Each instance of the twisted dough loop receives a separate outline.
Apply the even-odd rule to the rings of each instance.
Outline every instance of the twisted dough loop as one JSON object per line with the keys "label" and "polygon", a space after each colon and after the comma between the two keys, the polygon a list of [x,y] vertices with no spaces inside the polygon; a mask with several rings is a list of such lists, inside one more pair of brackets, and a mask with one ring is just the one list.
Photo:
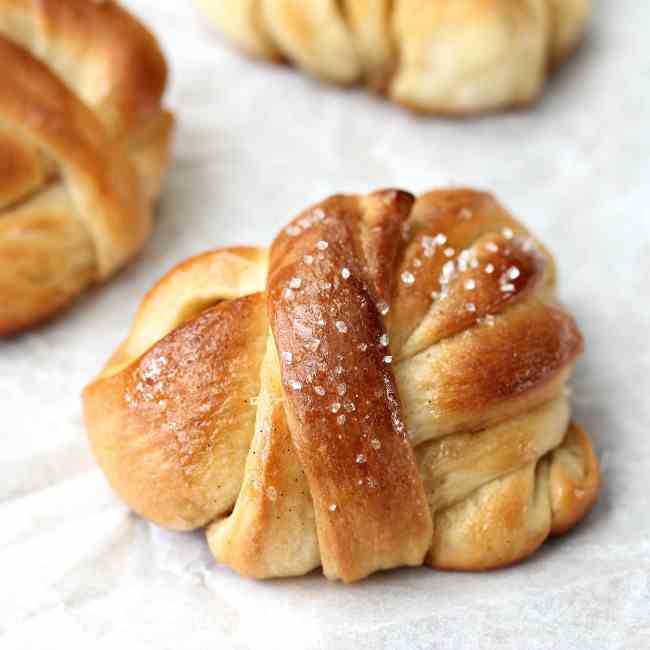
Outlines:
{"label": "twisted dough loop", "polygon": [[196,0],[198,4],[229,39],[249,54],[270,60],[287,60],[324,80],[344,84],[363,83],[416,110],[436,113],[462,115],[529,103],[540,94],[549,70],[567,57],[582,38],[590,12],[591,0],[403,0]]}
{"label": "twisted dough loop", "polygon": [[380,569],[426,562],[437,567],[478,570],[512,563],[532,553],[550,534],[567,531],[589,510],[598,490],[598,469],[589,438],[570,418],[564,387],[583,342],[572,318],[554,303],[554,265],[549,255],[491,196],[468,190],[447,190],[415,198],[402,191],[384,191],[365,196],[335,196],[304,212],[277,237],[269,253],[261,249],[225,249],[191,259],[169,273],[145,298],[130,335],[84,395],[86,423],[94,452],[113,487],[138,513],[162,525],[185,530],[207,525],[207,538],[215,557],[243,574],[261,578],[305,574],[322,564],[326,576],[352,582]]}
{"label": "twisted dough loop", "polygon": [[88,2],[84,0],[0,0],[0,61],[3,71],[0,80],[0,295],[0,334],[12,333],[42,321],[66,305],[91,284],[106,278],[138,252],[151,231],[151,205],[159,194],[161,178],[167,163],[172,117],[160,107],[166,81],[166,64],[153,36],[114,2]]}

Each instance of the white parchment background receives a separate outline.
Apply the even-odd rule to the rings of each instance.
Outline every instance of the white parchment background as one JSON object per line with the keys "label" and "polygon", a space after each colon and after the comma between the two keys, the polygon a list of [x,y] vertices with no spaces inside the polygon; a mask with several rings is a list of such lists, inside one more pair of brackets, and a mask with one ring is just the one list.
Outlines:
{"label": "white parchment background", "polygon": [[[599,1],[590,38],[576,58],[552,81],[541,104],[531,111],[463,122],[418,118],[360,92],[325,87],[290,70],[256,65],[233,54],[203,27],[187,1],[131,0],[127,4],[159,33],[173,70],[170,100],[179,118],[174,160],[165,190],[154,236],[141,258],[107,286],[92,293],[52,325],[0,345],[0,644],[1,650],[77,648],[142,648],[198,650],[209,648],[379,648],[650,649],[650,39],[650,4],[640,0]],[[604,472],[604,489],[596,510],[571,536],[551,542],[527,564],[508,570],[476,575],[441,573],[426,569],[391,572],[351,587],[327,583],[321,576],[256,585],[212,562],[201,535],[166,533],[133,516],[109,491],[85,444],[78,393],[122,338],[143,292],[168,268],[190,254],[226,244],[269,242],[275,231],[300,209],[336,191],[368,191],[381,186],[399,186],[416,191],[447,184],[466,184],[491,189],[548,243],[559,259],[562,297],[577,317],[588,344],[575,376],[574,412],[594,436]]]}

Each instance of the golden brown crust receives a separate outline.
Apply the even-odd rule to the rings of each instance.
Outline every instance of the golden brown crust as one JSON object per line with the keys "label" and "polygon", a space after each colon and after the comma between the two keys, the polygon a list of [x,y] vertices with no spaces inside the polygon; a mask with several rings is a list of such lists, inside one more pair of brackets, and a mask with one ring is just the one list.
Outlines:
{"label": "golden brown crust", "polygon": [[[485,412],[489,407],[502,401],[515,399],[524,393],[542,388],[572,363],[581,349],[581,338],[573,320],[557,308],[538,303],[508,311],[507,317],[499,319],[493,327],[477,327],[469,340],[452,340],[441,345],[436,358],[431,358],[432,372],[441,387],[435,398],[437,407],[447,413]],[[472,377],[471,386],[467,385],[467,377]]]}
{"label": "golden brown crust", "polygon": [[597,498],[601,482],[598,462],[589,435],[579,424],[572,422],[563,444],[551,453],[550,458],[551,508],[553,517],[551,535],[562,535],[572,528],[589,513]]}
{"label": "golden brown crust", "polygon": [[[167,164],[172,117],[161,109],[161,97],[166,81],[166,66],[153,36],[114,2],[92,3],[79,0],[4,0],[0,4],[0,61],[4,70],[0,84],[0,151],[14,161],[0,185],[0,294],[4,298],[0,310],[0,335],[12,333],[48,318],[93,283],[105,279],[141,249],[151,230],[151,206],[159,191],[161,177]],[[20,265],[10,263],[13,256],[22,249],[24,255]],[[35,255],[35,238],[43,255]],[[63,245],[70,236],[70,246]]]}
{"label": "golden brown crust", "polygon": [[159,114],[163,95],[167,82],[167,67],[163,55],[153,34],[115,1],[91,2],[84,0],[1,0],[0,5],[0,33],[46,63],[85,103],[90,105],[114,135],[136,132]]}
{"label": "golden brown crust", "polygon": [[[463,330],[478,319],[488,314],[496,315],[511,304],[529,295],[533,289],[539,289],[542,295],[554,285],[553,260],[541,249],[533,249],[527,231],[488,194],[465,189],[431,192],[420,197],[415,205],[409,225],[411,232],[396,275],[401,278],[406,272],[413,275],[413,285],[398,281],[390,315],[392,336],[401,358],[412,356],[445,337]],[[520,274],[507,282],[513,285],[511,291],[502,291],[504,274],[511,267],[516,267]],[[467,293],[466,282],[476,282],[474,293]],[[476,307],[472,312],[467,308],[470,303]],[[484,270],[493,267],[489,274]]]}
{"label": "golden brown crust", "polygon": [[539,97],[549,72],[568,56],[579,42],[585,30],[591,8],[590,0],[433,0],[426,2],[419,0],[254,0],[196,0],[214,24],[244,51],[272,61],[288,59],[316,77],[340,84],[363,83],[414,111],[456,117],[526,106]]}
{"label": "golden brown crust", "polygon": [[[290,359],[281,357],[280,367],[285,388],[285,408],[293,443],[308,479],[316,516],[324,574],[352,582],[376,570],[411,564],[420,564],[430,542],[431,524],[412,449],[405,436],[392,366],[384,361],[386,350],[379,342],[385,330],[371,289],[375,285],[364,256],[357,253],[354,234],[363,228],[365,213],[353,198],[339,197],[322,204],[318,217],[301,238],[282,233],[272,247],[268,286],[268,313],[278,351],[291,354]],[[384,195],[383,211],[390,217],[403,201]],[[382,214],[371,212],[371,223],[382,223]],[[307,265],[303,257],[319,250],[313,261]],[[323,386],[324,396],[315,391],[314,386]],[[328,245],[320,252],[318,241]]]}
{"label": "golden brown crust", "polygon": [[[437,568],[475,571],[504,567],[521,561],[532,555],[550,535],[561,535],[573,528],[589,511],[595,502],[599,489],[599,470],[590,439],[576,423],[571,422],[562,442],[538,461],[524,464],[520,468],[486,484],[465,500],[441,511],[436,520],[436,532],[428,562]],[[566,472],[575,472],[579,475],[568,480]],[[538,450],[528,451],[534,457]],[[522,464],[520,459],[515,466]]]}
{"label": "golden brown crust", "polygon": [[254,436],[246,463],[242,487],[231,514],[217,519],[207,528],[207,540],[216,559],[230,566],[243,575],[258,578],[267,578],[306,574],[321,564],[314,508],[305,472],[296,455],[285,413],[282,384],[276,350],[270,337],[266,353],[262,366],[260,394],[257,401],[258,411]]}
{"label": "golden brown crust", "polygon": [[573,423],[563,391],[583,342],[574,320],[554,302],[555,272],[551,255],[488,194],[460,189],[432,192],[419,198],[395,189],[363,196],[334,196],[300,214],[277,236],[269,253],[260,249],[227,249],[192,258],[167,274],[145,298],[130,335],[84,395],[86,422],[94,452],[114,487],[136,511],[165,526],[188,528],[209,524],[206,535],[214,557],[245,575],[261,578],[301,575],[321,565],[327,577],[352,582],[384,568],[427,563],[440,568],[479,570],[515,563],[533,552],[549,534],[563,533],[584,517],[599,492],[598,465],[587,434]]}
{"label": "golden brown crust", "polygon": [[74,301],[78,294],[96,280],[98,274],[96,258],[90,236],[82,224],[69,218],[69,200],[63,188],[52,186],[29,201],[15,208],[11,219],[4,219],[0,213],[0,259],[3,265],[0,269],[0,335],[16,333],[27,327],[33,326]]}
{"label": "golden brown crust", "polygon": [[[87,422],[101,423],[101,429],[91,428],[91,443],[114,489],[138,512],[162,525],[181,529],[201,526],[228,509],[239,490],[243,465],[251,440],[256,410],[251,402],[259,393],[259,370],[266,340],[267,323],[262,294],[253,295],[222,303],[174,330],[121,372],[100,380],[86,390],[84,398]],[[116,440],[104,432],[121,432]]]}

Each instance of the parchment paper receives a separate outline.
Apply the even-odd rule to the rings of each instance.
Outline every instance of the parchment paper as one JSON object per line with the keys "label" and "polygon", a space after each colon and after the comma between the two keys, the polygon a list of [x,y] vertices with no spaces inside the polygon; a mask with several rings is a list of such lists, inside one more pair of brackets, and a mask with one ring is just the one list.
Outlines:
{"label": "parchment paper", "polygon": [[[162,199],[154,237],[140,258],[108,285],[93,292],[53,324],[0,345],[0,642],[1,650],[77,648],[143,648],[195,650],[210,648],[356,649],[502,648],[523,649],[650,649],[650,40],[650,4],[637,0],[599,1],[590,38],[577,56],[553,79],[542,102],[531,111],[458,122],[415,117],[362,91],[326,87],[287,68],[255,64],[228,50],[184,1],[132,0],[126,3],[160,35],[173,70],[170,100],[179,118],[173,166]],[[79,393],[124,336],[142,295],[163,272],[188,255],[226,244],[266,244],[294,213],[331,193],[399,186],[416,191],[450,184],[464,184],[490,189],[530,225],[558,256],[563,300],[577,316],[588,344],[573,381],[575,413],[593,435],[604,470],[604,487],[597,509],[571,536],[548,543],[531,561],[511,569],[476,575],[435,572],[426,568],[381,574],[353,587],[330,584],[317,574],[301,579],[254,584],[213,563],[201,534],[166,533],[132,515],[109,490],[88,452],[81,419]]]}

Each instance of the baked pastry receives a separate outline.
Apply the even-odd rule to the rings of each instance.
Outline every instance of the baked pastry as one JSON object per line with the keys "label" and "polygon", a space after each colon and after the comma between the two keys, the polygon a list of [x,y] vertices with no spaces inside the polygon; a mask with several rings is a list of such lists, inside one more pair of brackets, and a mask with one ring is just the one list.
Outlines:
{"label": "baked pastry", "polygon": [[0,245],[0,335],[11,334],[45,320],[66,306],[94,283],[105,280],[137,252],[151,233],[152,205],[159,194],[161,178],[166,167],[173,119],[160,105],[167,78],[166,64],[154,37],[115,2],[90,2],[86,0],[0,0]]}
{"label": "baked pastry", "polygon": [[381,569],[424,563],[447,569],[480,570],[512,564],[533,553],[548,536],[567,532],[588,512],[599,490],[599,469],[588,434],[571,419],[565,387],[583,343],[574,319],[554,301],[555,271],[552,257],[488,194],[459,189],[430,192],[417,199],[405,192],[388,190],[365,196],[334,196],[300,214],[275,240],[270,251],[258,248],[226,248],[192,258],[169,272],[145,297],[130,334],[83,396],[87,429],[94,454],[114,489],[136,512],[162,526],[182,530],[207,526],[207,539],[216,559],[245,575],[260,578],[302,575],[321,565],[327,578],[355,581]]}
{"label": "baked pastry", "polygon": [[584,32],[590,11],[591,0],[341,0],[195,0],[209,18],[232,42],[251,55],[273,61],[287,60],[322,80],[346,84],[363,83],[418,111],[457,115],[462,115],[528,104],[540,94],[549,71],[573,50]]}

